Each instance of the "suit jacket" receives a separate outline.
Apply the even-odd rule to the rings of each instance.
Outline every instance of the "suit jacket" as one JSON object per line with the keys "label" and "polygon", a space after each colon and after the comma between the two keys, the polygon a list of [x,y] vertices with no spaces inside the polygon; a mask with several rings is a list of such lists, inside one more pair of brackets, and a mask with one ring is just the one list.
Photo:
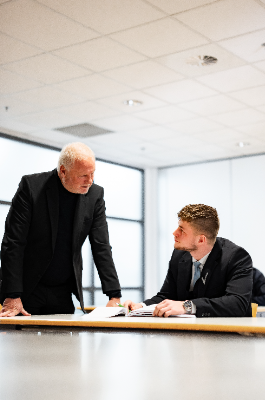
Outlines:
{"label": "suit jacket", "polygon": [[260,306],[265,306],[265,278],[261,271],[253,267],[253,283],[252,300],[250,300],[254,303],[256,303]]}
{"label": "suit jacket", "polygon": [[[1,251],[1,260],[3,280],[0,295],[0,304],[3,300],[4,293],[23,292],[22,301],[32,292],[44,274],[53,256],[56,241],[59,215],[59,196],[57,170],[33,175],[23,176],[12,202],[6,221]],[[103,293],[110,291],[120,290],[120,286],[112,257],[105,212],[105,205],[103,197],[103,188],[93,183],[87,194],[78,196],[74,219],[72,248],[73,252],[73,264],[76,283],[77,296],[83,310],[82,275],[82,261],[81,248],[88,234],[93,256],[101,280]]]}
{"label": "suit jacket", "polygon": [[189,291],[192,275],[192,258],[189,252],[174,249],[166,278],[160,292],[155,296],[148,300],[143,301],[148,305],[161,302],[165,299],[177,300],[179,301],[192,300],[196,307],[196,317],[238,317],[251,316],[252,274],[252,261],[250,256],[245,250],[226,239],[222,238],[217,238],[213,248],[207,259],[202,271],[201,277],[196,283],[192,292]]}

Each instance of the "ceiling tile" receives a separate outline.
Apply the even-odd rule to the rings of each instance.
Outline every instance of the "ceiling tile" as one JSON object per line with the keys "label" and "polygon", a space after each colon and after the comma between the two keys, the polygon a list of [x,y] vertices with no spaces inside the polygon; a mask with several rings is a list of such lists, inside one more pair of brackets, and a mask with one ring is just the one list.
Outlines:
{"label": "ceiling tile", "polygon": [[77,94],[83,97],[88,100],[101,98],[121,93],[128,92],[129,88],[121,84],[115,82],[109,79],[97,74],[93,74],[88,76],[57,84],[56,87],[71,93]]}
{"label": "ceiling tile", "polygon": [[38,113],[30,114],[16,118],[16,120],[25,124],[29,125],[34,126],[36,130],[42,128],[47,128],[51,129],[56,128],[73,125],[79,123],[78,119],[74,117],[67,115],[63,115],[53,111],[49,110],[41,112]]}
{"label": "ceiling tile", "polygon": [[257,110],[265,113],[265,105],[257,107],[256,108]]}
{"label": "ceiling tile", "polygon": [[9,94],[19,92],[38,87],[42,86],[41,84],[35,81],[29,79],[25,79],[25,78],[19,75],[5,70],[1,68],[0,69],[0,93],[3,94]]}
{"label": "ceiling tile", "polygon": [[203,116],[207,116],[237,110],[245,108],[244,104],[241,103],[225,95],[218,95],[192,101],[185,103],[180,103],[180,107],[192,112],[199,114]]}
{"label": "ceiling tile", "polygon": [[15,99],[13,95],[9,95],[11,96],[1,96],[0,99],[0,116],[7,118],[9,118],[15,116],[26,114],[34,112],[41,111],[42,107],[37,103],[33,104],[26,103]]}
{"label": "ceiling tile", "polygon": [[226,129],[214,131],[204,132],[194,135],[194,138],[201,140],[210,144],[220,144],[223,142],[234,141],[235,143],[238,142],[247,141],[249,140],[249,136],[243,133],[231,128],[226,128]]}
{"label": "ceiling tile", "polygon": [[159,146],[170,147],[171,150],[176,149],[180,149],[188,147],[200,147],[204,145],[204,142],[201,141],[193,136],[183,134],[181,135],[177,135],[174,137],[158,140],[156,142]]}
{"label": "ceiling tile", "polygon": [[189,80],[183,80],[181,81],[172,83],[158,86],[145,90],[145,92],[156,97],[165,101],[175,103],[179,103],[191,100],[202,98],[209,96],[215,95],[217,92],[195,81]]}
{"label": "ceiling tile", "polygon": [[191,120],[179,122],[175,122],[167,125],[167,127],[176,131],[176,132],[189,134],[193,134],[201,132],[211,131],[215,130],[219,130],[223,128],[223,126],[215,122],[211,121],[206,118],[196,118]]}
{"label": "ceiling tile", "polygon": [[56,108],[56,112],[71,116],[77,118],[80,122],[88,122],[94,119],[105,118],[114,116],[119,115],[118,111],[94,102],[86,102],[84,103],[76,104],[71,106]]}
{"label": "ceiling tile", "polygon": [[[156,61],[186,76],[193,77],[204,75],[227,69],[236,67],[246,64],[243,60],[235,56],[231,53],[225,50],[219,46],[215,44],[209,44],[207,45],[201,46],[191,49],[157,58]],[[199,56],[211,56],[217,58],[218,62],[217,63],[205,66],[191,65],[187,62],[193,60]]]}
{"label": "ceiling tile", "polygon": [[0,126],[0,130],[4,128],[6,128],[10,130],[19,132],[23,133],[27,133],[32,132],[36,129],[33,126],[27,125],[21,122],[17,121],[13,119],[5,119],[1,118]]}
{"label": "ceiling tile", "polygon": [[[160,100],[139,91],[129,91],[131,92],[124,93],[116,96],[112,96],[104,99],[104,98],[97,101],[99,103],[116,109],[122,112],[129,113],[133,113],[166,105],[166,103]],[[140,101],[142,104],[134,106],[128,106],[123,102],[130,99]]]}
{"label": "ceiling tile", "polygon": [[197,78],[197,80],[213,88],[222,92],[226,92],[235,91],[251,87],[265,84],[265,74],[257,70],[251,66],[248,65],[236,68],[225,71],[214,73],[207,76]]}
{"label": "ceiling tile", "polygon": [[265,9],[260,5],[252,0],[223,0],[192,10],[176,15],[176,18],[200,33],[208,37],[212,40],[216,41],[261,29],[265,28]]}
{"label": "ceiling tile", "polygon": [[71,0],[40,0],[38,1],[82,24],[104,34],[108,34],[114,32],[126,29],[162,18],[165,14],[140,0],[121,0],[75,0],[74,2]]}
{"label": "ceiling tile", "polygon": [[265,104],[265,86],[260,86],[256,87],[243,90],[236,92],[230,93],[230,96],[252,107],[260,106]]}
{"label": "ceiling tile", "polygon": [[264,138],[265,140],[265,122],[260,122],[262,123],[258,123],[252,124],[239,126],[238,125],[237,130],[242,132],[248,135],[253,136],[259,138]]}
{"label": "ceiling tile", "polygon": [[237,149],[230,149],[226,148],[213,144],[202,144],[204,145],[200,147],[198,146],[193,146],[189,148],[186,148],[185,151],[189,151],[193,153],[195,155],[200,156],[203,160],[207,160],[225,158],[233,157],[239,155]]}
{"label": "ceiling tile", "polygon": [[194,0],[190,1],[184,0],[177,0],[179,1],[173,0],[148,0],[149,3],[154,5],[155,6],[168,13],[169,14],[174,14],[188,10],[207,4],[217,1],[218,0]]}
{"label": "ceiling tile", "polygon": [[193,47],[207,43],[207,40],[198,34],[187,28],[177,21],[170,18],[164,18],[164,19],[131,29],[111,35],[112,38],[145,55],[151,57],[158,57],[167,54]]}
{"label": "ceiling tile", "polygon": [[250,124],[256,122],[265,121],[265,114],[261,112],[251,109],[244,109],[236,111],[235,111],[222,114],[216,115],[209,117],[211,119],[215,121],[216,122],[221,123],[227,126],[239,126],[245,124]]}
{"label": "ceiling tile", "polygon": [[136,129],[150,126],[151,124],[148,122],[135,117],[131,115],[122,115],[120,116],[102,119],[98,119],[93,121],[94,124],[106,129],[108,129],[114,131],[125,131],[131,129]]}
{"label": "ceiling tile", "polygon": [[44,50],[51,50],[94,38],[99,35],[87,27],[86,28],[64,16],[59,14],[40,4],[35,1],[27,0],[20,0],[4,3],[0,9],[0,21],[1,31],[15,38]]}
{"label": "ceiling tile", "polygon": [[61,107],[67,105],[79,103],[85,100],[78,96],[62,91],[56,89],[56,88],[47,86],[41,88],[19,93],[15,96],[12,97],[16,100],[28,103],[37,104],[41,107],[49,109],[55,107]]}
{"label": "ceiling tile", "polygon": [[249,62],[253,62],[261,60],[265,60],[265,47],[261,45],[265,42],[265,29],[257,32],[254,32],[234,38],[228,40],[220,41],[219,44],[229,51],[245,60]]}
{"label": "ceiling tile", "polygon": [[146,128],[133,130],[127,132],[128,134],[136,137],[142,140],[147,141],[151,141],[162,139],[166,139],[175,136],[175,132],[162,126],[153,126]]}
{"label": "ceiling tile", "polygon": [[0,64],[4,64],[22,59],[36,55],[42,52],[38,49],[28,45],[22,42],[12,38],[2,33],[0,33]]}
{"label": "ceiling tile", "polygon": [[147,58],[106,37],[96,39],[55,51],[54,54],[66,59],[74,63],[92,70],[98,72],[134,63],[145,59]]}
{"label": "ceiling tile", "polygon": [[10,64],[3,67],[10,71],[18,73],[27,77],[46,84],[50,84],[59,82],[71,79],[90,74],[89,70],[82,68],[67,61],[59,58],[50,54],[43,54],[38,56],[30,58]]}
{"label": "ceiling tile", "polygon": [[165,106],[167,107],[162,107],[150,110],[148,110],[140,112],[134,114],[135,116],[151,122],[157,124],[166,124],[171,122],[184,120],[189,119],[196,117],[196,115],[188,111],[186,111],[175,106]]}
{"label": "ceiling tile", "polygon": [[[253,65],[264,72],[265,72],[265,61],[262,61],[258,62],[253,64]],[[264,50],[265,52],[265,47]]]}
{"label": "ceiling tile", "polygon": [[124,84],[128,84],[134,88],[139,89],[146,88],[152,86],[166,83],[181,80],[183,76],[153,61],[149,60],[139,63],[105,72],[104,75]]}

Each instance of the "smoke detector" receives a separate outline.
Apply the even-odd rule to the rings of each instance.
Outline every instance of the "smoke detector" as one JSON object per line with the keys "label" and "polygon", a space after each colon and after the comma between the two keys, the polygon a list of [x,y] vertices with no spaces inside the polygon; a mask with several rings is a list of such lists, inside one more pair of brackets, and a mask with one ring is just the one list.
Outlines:
{"label": "smoke detector", "polygon": [[214,64],[218,62],[218,59],[212,56],[208,56],[206,55],[204,56],[194,56],[187,59],[186,62],[187,64],[201,67],[204,66],[208,66]]}
{"label": "smoke detector", "polygon": [[136,106],[142,105],[143,103],[141,101],[137,100],[130,99],[128,100],[123,101],[123,104],[131,107]]}

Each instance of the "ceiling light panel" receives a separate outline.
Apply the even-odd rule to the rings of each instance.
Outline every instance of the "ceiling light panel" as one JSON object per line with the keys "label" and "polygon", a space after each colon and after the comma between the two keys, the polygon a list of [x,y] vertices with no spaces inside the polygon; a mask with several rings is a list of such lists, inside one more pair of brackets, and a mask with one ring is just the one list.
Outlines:
{"label": "ceiling light panel", "polygon": [[109,71],[105,72],[103,75],[125,84],[129,84],[131,86],[136,89],[141,89],[166,83],[176,81],[183,79],[183,75],[173,71],[158,63],[150,60],[119,68]]}
{"label": "ceiling light panel", "polygon": [[145,2],[140,0],[121,0],[74,0],[74,4],[72,0],[61,0],[57,1],[51,0],[38,0],[42,3],[74,20],[103,34],[107,34],[126,29],[159,19],[165,16],[165,13],[156,9]]}
{"label": "ceiling light panel", "polygon": [[223,0],[192,10],[176,15],[175,18],[189,26],[193,29],[214,41],[216,41],[265,28],[265,9],[256,2],[252,0]]}
{"label": "ceiling light panel", "polygon": [[[245,62],[231,53],[227,51],[221,47],[215,44],[207,44],[209,45],[200,46],[195,48],[161,57],[155,60],[165,66],[170,68],[186,76],[193,77],[204,75],[231,68],[243,65],[245,64]],[[202,56],[207,55],[212,56],[218,59],[218,62],[209,66],[209,68],[205,68],[187,64],[187,60],[192,57]]]}
{"label": "ceiling light panel", "polygon": [[92,72],[87,69],[78,66],[50,54],[43,54],[38,56],[32,57],[25,60],[18,61],[14,63],[6,65],[4,69],[23,75],[28,78],[47,84],[51,84],[60,82],[66,80],[68,80],[82,76],[91,74]]}
{"label": "ceiling light panel", "polygon": [[207,116],[212,115],[233,111],[245,108],[245,105],[225,95],[216,95],[218,96],[213,96],[198,100],[192,101],[185,103],[180,103],[180,107],[192,112],[194,112],[203,116]]}
{"label": "ceiling light panel", "polygon": [[169,14],[174,14],[178,13],[194,8],[208,4],[212,3],[219,0],[194,0],[190,1],[184,0],[177,0],[179,1],[173,0],[148,0],[148,2],[161,9]]}
{"label": "ceiling light panel", "polygon": [[253,62],[261,60],[265,60],[265,47],[261,45],[263,45],[265,41],[265,29],[257,32],[255,32],[244,35],[231,39],[219,42],[219,44],[229,51],[249,62]]}
{"label": "ceiling light panel", "polygon": [[175,103],[179,103],[191,100],[193,100],[210,96],[217,94],[215,90],[209,88],[195,81],[189,80],[184,80],[172,83],[158,86],[145,90],[147,93],[165,101]]}
{"label": "ceiling light panel", "polygon": [[64,16],[59,14],[40,4],[35,1],[27,0],[20,0],[13,2],[8,2],[2,5],[0,11],[0,21],[1,31],[15,38],[44,50],[48,51],[97,37],[99,35],[87,27],[86,28]]}
{"label": "ceiling light panel", "polygon": [[65,48],[54,52],[54,54],[81,66],[88,68],[96,72],[103,71],[137,62],[146,59],[146,57],[137,53],[134,51],[106,37],[101,38]]}
{"label": "ceiling light panel", "polygon": [[241,67],[235,68],[225,71],[214,73],[207,76],[196,78],[201,82],[214,89],[224,92],[236,91],[242,89],[254,86],[263,85],[265,84],[265,74],[251,66],[247,65]]}
{"label": "ceiling light panel", "polygon": [[14,39],[2,33],[0,33],[0,64],[4,64],[12,62],[19,60],[36,55],[42,52],[41,51],[41,50],[34,47],[21,42],[21,41]]}
{"label": "ceiling light panel", "polygon": [[164,18],[164,19],[131,29],[111,35],[112,38],[125,45],[149,57],[157,57],[207,43],[208,41],[200,35],[187,28],[177,21],[171,18]]}

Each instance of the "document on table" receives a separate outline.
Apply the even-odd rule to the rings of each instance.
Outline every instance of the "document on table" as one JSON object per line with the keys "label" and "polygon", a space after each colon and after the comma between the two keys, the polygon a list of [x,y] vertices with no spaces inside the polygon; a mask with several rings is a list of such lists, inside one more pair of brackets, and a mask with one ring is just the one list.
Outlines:
{"label": "document on table", "polygon": [[[157,304],[153,304],[153,305],[143,307],[139,309],[132,311],[128,312],[126,308],[124,307],[97,307],[91,312],[81,317],[83,319],[97,319],[115,317],[119,316],[132,317],[146,317],[150,316],[151,317],[153,316],[153,312]],[[185,314],[181,314],[183,315],[171,315],[170,317],[192,318],[196,318],[195,315]]]}

